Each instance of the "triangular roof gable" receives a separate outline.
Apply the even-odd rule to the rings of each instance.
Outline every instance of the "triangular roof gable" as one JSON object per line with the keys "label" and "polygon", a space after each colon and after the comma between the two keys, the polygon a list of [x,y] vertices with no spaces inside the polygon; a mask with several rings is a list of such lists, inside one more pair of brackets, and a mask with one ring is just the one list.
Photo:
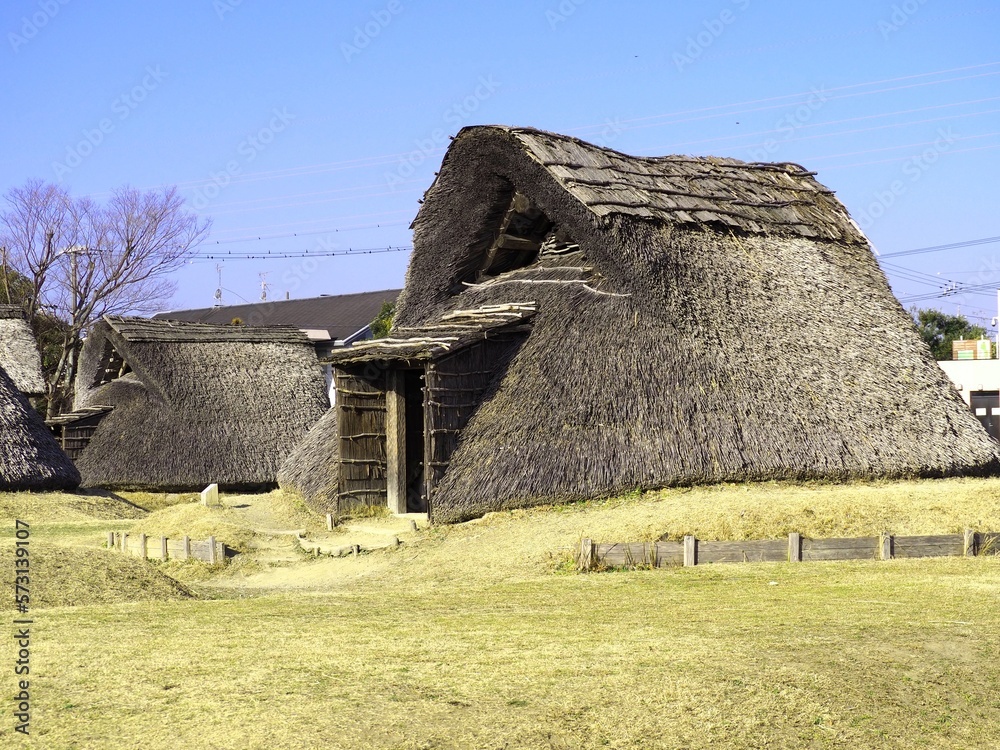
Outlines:
{"label": "triangular roof gable", "polygon": [[226,326],[107,315],[90,333],[91,342],[85,349],[86,354],[81,363],[80,373],[85,390],[100,385],[102,372],[111,349],[117,354],[145,387],[167,402],[171,399],[160,365],[144,353],[160,345],[207,343],[224,344],[269,343],[312,347],[308,337],[297,329],[290,327],[266,327]]}
{"label": "triangular roof gable", "polygon": [[494,126],[465,127],[455,138],[413,224],[415,247],[396,319],[409,324],[419,324],[421,316],[414,308],[428,310],[457,292],[490,262],[488,254],[493,251],[517,200],[521,197],[582,248],[588,263],[609,277],[620,276],[617,230],[629,221],[701,228],[709,225],[720,231],[837,241],[868,245],[865,238],[832,192],[818,183],[810,172],[795,164],[754,164],[714,157],[633,157],[572,138],[531,129]]}

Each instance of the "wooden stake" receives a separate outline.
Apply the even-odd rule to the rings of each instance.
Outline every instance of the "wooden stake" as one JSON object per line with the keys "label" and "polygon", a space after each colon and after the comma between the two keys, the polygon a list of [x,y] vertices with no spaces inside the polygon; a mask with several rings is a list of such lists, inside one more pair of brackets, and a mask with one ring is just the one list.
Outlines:
{"label": "wooden stake", "polygon": [[145,560],[147,556],[147,539],[146,534],[143,533],[139,535],[139,555],[141,559]]}
{"label": "wooden stake", "polygon": [[216,557],[216,542],[214,536],[210,536],[208,539],[209,551],[209,563],[214,564],[217,562]]}
{"label": "wooden stake", "polygon": [[795,531],[788,534],[788,562],[801,562],[801,535]]}
{"label": "wooden stake", "polygon": [[973,529],[965,529],[964,533],[963,548],[963,554],[968,557],[977,555],[976,535]]}
{"label": "wooden stake", "polygon": [[160,540],[160,559],[164,561],[168,560],[168,546],[167,537],[161,535]]}
{"label": "wooden stake", "polygon": [[108,549],[114,549],[115,545],[115,534],[112,530],[107,533],[107,545]]}
{"label": "wooden stake", "polygon": [[578,569],[585,572],[592,570],[595,566],[595,546],[590,538],[584,538],[582,541],[580,554],[578,560]]}
{"label": "wooden stake", "polygon": [[185,535],[183,538],[183,560],[189,560],[191,556],[191,542],[190,537]]}
{"label": "wooden stake", "polygon": [[888,532],[883,532],[880,536],[880,560],[888,560],[892,559],[892,537]]}
{"label": "wooden stake", "polygon": [[683,563],[684,567],[697,566],[697,539],[692,535],[685,535],[683,542]]}

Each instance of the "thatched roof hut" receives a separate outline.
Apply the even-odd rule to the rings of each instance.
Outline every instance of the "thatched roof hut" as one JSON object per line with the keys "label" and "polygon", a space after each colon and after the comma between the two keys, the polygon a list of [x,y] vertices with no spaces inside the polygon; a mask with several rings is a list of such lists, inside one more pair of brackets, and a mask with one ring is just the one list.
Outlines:
{"label": "thatched roof hut", "polygon": [[[297,329],[209,325],[108,316],[91,331],[83,348],[77,381],[76,417],[89,431],[78,450],[77,462],[85,485],[165,490],[196,489],[215,482],[229,489],[274,486],[279,465],[329,407],[323,377],[309,339]],[[73,415],[61,422],[63,431],[74,429]]]}
{"label": "thatched roof hut", "polygon": [[[427,508],[435,521],[458,521],[500,509],[686,483],[782,479],[935,476],[995,471],[1000,465],[1000,446],[988,438],[936,364],[886,283],[864,236],[835,196],[799,165],[746,163],[726,158],[633,157],[566,137],[528,129],[472,126],[458,133],[414,223],[414,250],[390,339],[356,345],[334,355],[338,376],[337,432],[322,460],[336,465],[336,485],[313,497],[333,498],[339,510],[352,503],[386,503],[395,510]],[[282,477],[311,473],[285,466]]]}
{"label": "thatched roof hut", "polygon": [[59,447],[38,413],[33,409],[26,396],[44,394],[44,383],[39,355],[29,326],[20,308],[13,306],[0,306],[0,491],[73,489],[79,484],[80,478],[78,471]]}
{"label": "thatched roof hut", "polygon": [[7,373],[21,393],[30,396],[38,396],[45,393],[45,384],[41,366],[41,362],[34,335],[21,307],[14,305],[0,305],[0,365]]}

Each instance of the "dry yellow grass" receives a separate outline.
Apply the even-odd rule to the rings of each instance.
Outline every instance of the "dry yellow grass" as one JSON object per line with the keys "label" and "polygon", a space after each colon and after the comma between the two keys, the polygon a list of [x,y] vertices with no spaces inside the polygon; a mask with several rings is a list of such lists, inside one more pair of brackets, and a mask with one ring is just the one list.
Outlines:
{"label": "dry yellow grass", "polygon": [[[403,546],[354,558],[307,560],[269,569],[212,573],[213,601],[157,601],[44,609],[35,612],[38,638],[33,738],[16,744],[9,724],[0,724],[0,744],[38,748],[312,748],[330,746],[373,748],[868,748],[990,746],[1000,729],[1000,558],[732,565],[584,575],[559,573],[582,536],[617,542],[692,532],[705,539],[780,536],[793,529],[814,536],[950,532],[969,525],[1000,530],[998,479],[877,484],[732,486],[682,490],[553,508],[498,513],[473,523],[400,534]],[[274,493],[233,502],[216,518],[180,507],[158,511],[135,524],[212,521],[253,530],[253,522],[281,523],[290,499]],[[364,522],[369,533],[394,522],[374,518]],[[321,519],[311,518],[309,528],[320,535]]]}

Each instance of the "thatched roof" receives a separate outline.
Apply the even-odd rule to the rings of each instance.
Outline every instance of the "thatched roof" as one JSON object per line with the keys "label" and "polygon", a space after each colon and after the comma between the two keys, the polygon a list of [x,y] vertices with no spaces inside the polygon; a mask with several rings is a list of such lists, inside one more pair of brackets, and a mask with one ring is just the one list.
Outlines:
{"label": "thatched roof", "polygon": [[80,483],[80,476],[76,468],[59,447],[38,413],[31,407],[26,398],[4,369],[0,366],[0,491],[73,489]]}
{"label": "thatched roof", "polygon": [[88,336],[82,353],[78,377],[76,408],[111,406],[77,462],[86,485],[158,489],[198,489],[214,482],[229,488],[274,485],[278,466],[328,407],[324,379],[308,338],[297,329],[219,326],[107,316]]}
{"label": "thatched roof", "polygon": [[280,468],[277,477],[280,487],[298,492],[315,511],[322,513],[337,513],[337,495],[338,467],[336,461],[331,460],[331,446],[338,445],[338,417],[336,408],[331,408],[309,431],[307,435],[294,449]]}
{"label": "thatched roof", "polygon": [[492,510],[684,483],[802,478],[843,479],[985,473],[1000,469],[1000,446],[989,438],[941,372],[889,288],[866,240],[839,201],[806,170],[794,164],[752,164],[721,158],[633,157],[552,133],[502,127],[473,127],[457,135],[413,225],[415,247],[391,335],[435,325],[449,312],[531,300],[537,308],[525,341],[463,430],[432,500],[435,521],[457,521]]}
{"label": "thatched roof", "polygon": [[32,331],[21,307],[12,305],[0,305],[0,367],[4,368],[21,393],[31,396],[44,394],[45,386],[40,357]]}

